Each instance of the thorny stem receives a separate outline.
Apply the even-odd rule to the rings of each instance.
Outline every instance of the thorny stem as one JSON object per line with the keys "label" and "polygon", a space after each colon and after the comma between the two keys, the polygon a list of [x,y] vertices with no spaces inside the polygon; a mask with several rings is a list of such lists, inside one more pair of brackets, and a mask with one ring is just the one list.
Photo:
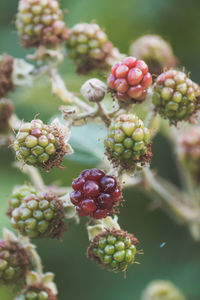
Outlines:
{"label": "thorny stem", "polygon": [[43,267],[41,259],[39,255],[35,249],[36,248],[31,247],[29,250],[29,251],[31,255],[31,257],[33,261],[34,267],[37,272],[39,275],[40,276],[44,275],[43,274]]}
{"label": "thorny stem", "polygon": [[149,189],[162,200],[167,207],[179,218],[184,222],[193,223],[195,222],[200,224],[200,212],[193,209],[183,204],[179,201],[177,199],[178,195],[180,197],[183,195],[171,194],[168,190],[164,188],[164,186],[160,184],[152,173],[147,167],[143,171],[144,182]]}
{"label": "thorny stem", "polygon": [[53,94],[57,95],[63,102],[70,104],[70,103],[73,104],[77,105],[78,107],[86,111],[90,112],[92,111],[92,107],[74,95],[73,93],[69,92],[63,80],[59,74],[56,68],[51,68],[48,70],[48,74],[52,85],[52,90]]}

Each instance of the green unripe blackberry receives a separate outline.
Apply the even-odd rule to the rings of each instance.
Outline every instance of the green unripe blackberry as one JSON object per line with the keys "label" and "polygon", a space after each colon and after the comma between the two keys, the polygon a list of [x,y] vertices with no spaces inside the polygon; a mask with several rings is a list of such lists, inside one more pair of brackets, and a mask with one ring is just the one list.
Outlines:
{"label": "green unripe blackberry", "polygon": [[13,113],[14,109],[11,101],[7,99],[2,98],[1,100],[0,98],[0,134],[2,133],[6,133],[8,131],[9,127],[9,120]]}
{"label": "green unripe blackberry", "polygon": [[143,293],[142,298],[142,300],[185,300],[185,298],[181,291],[173,284],[171,282],[162,280],[158,280],[151,282],[147,287]]}
{"label": "green unripe blackberry", "polygon": [[107,138],[105,142],[106,153],[109,159],[115,164],[120,164],[126,169],[135,169],[139,165],[141,166],[145,164],[150,162],[152,154],[151,154],[150,131],[145,127],[143,122],[136,115],[132,114],[120,115],[117,119],[113,121],[109,128]]}
{"label": "green unripe blackberry", "polygon": [[188,78],[185,73],[178,71],[174,70],[170,70],[163,73],[156,79],[153,89],[153,103],[157,112],[163,117],[170,120],[171,124],[175,124],[179,121],[185,120],[189,120],[192,115],[199,109],[200,95],[200,91],[199,86]]}
{"label": "green unripe blackberry", "polygon": [[28,123],[22,124],[16,137],[13,148],[16,152],[16,158],[21,161],[29,165],[41,167],[49,171],[52,167],[57,166],[59,167],[62,160],[67,151],[66,146],[64,141],[64,137],[60,129],[56,126],[50,125],[45,125],[40,119],[36,119]]}
{"label": "green unripe blackberry", "polygon": [[25,277],[29,269],[29,258],[25,250],[17,243],[12,241],[6,240],[0,240],[0,284],[11,284],[15,283],[20,279],[25,279]]}
{"label": "green unripe blackberry", "polygon": [[42,284],[35,284],[37,285],[26,286],[21,292],[15,299],[16,300],[57,300],[56,296],[53,294],[51,290]]}
{"label": "green unripe blackberry", "polygon": [[170,68],[175,66],[177,61],[170,44],[161,37],[158,35],[144,35],[139,38],[131,44],[130,50],[130,54],[135,57],[143,60],[148,64],[150,73],[159,75],[162,71],[164,67]]}
{"label": "green unripe blackberry", "polygon": [[133,235],[126,232],[122,230],[118,230],[114,229],[110,230],[106,229],[104,232],[96,236],[92,241],[90,245],[87,250],[87,255],[89,259],[98,263],[101,267],[106,268],[111,271],[117,272],[122,271],[126,271],[129,265],[133,264],[135,260],[136,250],[136,245],[139,241]]}
{"label": "green unripe blackberry", "polygon": [[11,211],[16,208],[20,206],[23,201],[23,200],[26,196],[30,196],[32,194],[36,194],[36,190],[33,186],[24,184],[26,185],[16,186],[13,190],[10,198],[9,205],[9,211]]}
{"label": "green unripe blackberry", "polygon": [[56,195],[50,192],[46,193],[37,193],[37,195],[31,194],[27,196],[22,200],[21,205],[14,209],[11,213],[11,226],[24,236],[27,236],[31,238],[60,238],[63,234],[65,230],[64,219],[64,209],[62,201],[59,200]]}
{"label": "green unripe blackberry", "polygon": [[27,48],[32,47],[36,47],[41,45],[50,46],[56,45],[64,41],[68,37],[68,32],[63,21],[62,22],[63,16],[62,11],[59,7],[59,2],[56,0],[20,0],[19,3],[16,24],[18,32],[22,46]]}
{"label": "green unripe blackberry", "polygon": [[81,23],[75,25],[69,32],[69,37],[67,41],[67,47],[69,50],[69,55],[76,63],[78,67],[77,71],[80,73],[86,73],[91,70],[97,68],[101,68],[106,66],[106,58],[110,55],[113,48],[112,44],[108,40],[106,35],[97,24],[91,23],[92,24],[85,23]]}
{"label": "green unripe blackberry", "polygon": [[0,98],[4,97],[8,94],[9,90],[10,92],[13,88],[12,76],[13,72],[13,58],[10,56],[6,54],[2,54],[4,55],[0,55]]}

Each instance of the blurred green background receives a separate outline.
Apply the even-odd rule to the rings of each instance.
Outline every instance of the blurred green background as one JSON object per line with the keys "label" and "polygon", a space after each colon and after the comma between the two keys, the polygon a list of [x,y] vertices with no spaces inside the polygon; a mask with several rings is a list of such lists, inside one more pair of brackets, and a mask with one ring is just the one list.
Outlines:
{"label": "blurred green background", "polygon": [[[145,255],[140,255],[137,259],[141,264],[135,265],[128,271],[126,281],[121,273],[116,275],[100,269],[93,263],[88,261],[85,256],[88,240],[83,219],[79,227],[72,224],[68,226],[68,231],[65,235],[62,243],[55,241],[37,241],[38,249],[42,257],[46,271],[55,272],[59,293],[59,300],[69,299],[74,300],[139,300],[142,291],[151,280],[158,279],[164,279],[171,280],[181,288],[189,300],[200,300],[200,294],[200,243],[194,242],[185,228],[178,225],[160,210],[154,211],[149,210],[150,196],[136,189],[129,189],[124,192],[126,203],[121,210],[120,223],[122,228],[134,233],[140,240],[140,248],[144,250]],[[95,20],[106,29],[109,37],[122,52],[127,52],[131,41],[146,33],[153,33],[160,34],[170,42],[182,66],[192,73],[192,79],[199,81],[200,49],[200,0],[186,0],[103,0],[99,1],[89,0],[63,0],[60,5],[68,11],[64,16],[69,27],[78,22]],[[69,184],[82,168],[95,166],[99,161],[98,156],[103,157],[102,141],[105,128],[96,126],[89,126],[75,130],[71,141],[78,153],[64,163],[67,168],[62,170],[54,170],[48,174],[43,174],[46,184],[56,181],[63,185]],[[40,118],[46,121],[58,112],[60,101],[51,95],[50,86],[45,79],[37,83],[34,88],[20,89],[10,95],[15,104],[17,115],[27,121],[31,119],[39,112]],[[26,51],[20,48],[13,22],[18,0],[0,0],[0,52],[6,52],[16,57],[25,57]],[[10,192],[14,184],[22,184],[27,178],[19,171],[12,167],[14,157],[11,151],[6,149],[0,149],[0,197],[1,201],[0,218],[0,227],[9,226],[5,213]],[[158,135],[154,142],[153,151],[154,155],[152,166],[161,175],[178,185],[179,183],[173,152],[169,144],[162,135]],[[71,62],[65,62],[60,70],[71,89],[78,92],[85,78],[81,76],[77,78],[74,72],[75,68]],[[0,300],[10,300],[14,298],[15,290],[0,288]],[[84,143],[84,136],[88,137],[88,144]],[[164,242],[166,243],[164,247],[159,246]]]}

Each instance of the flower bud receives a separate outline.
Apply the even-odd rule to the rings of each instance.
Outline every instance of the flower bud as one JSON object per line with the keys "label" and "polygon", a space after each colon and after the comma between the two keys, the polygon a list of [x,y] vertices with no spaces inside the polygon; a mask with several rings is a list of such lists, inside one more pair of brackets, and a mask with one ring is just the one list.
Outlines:
{"label": "flower bud", "polygon": [[103,82],[98,79],[94,78],[88,80],[82,85],[81,89],[81,93],[85,99],[91,102],[101,102],[105,96],[106,92],[106,86]]}

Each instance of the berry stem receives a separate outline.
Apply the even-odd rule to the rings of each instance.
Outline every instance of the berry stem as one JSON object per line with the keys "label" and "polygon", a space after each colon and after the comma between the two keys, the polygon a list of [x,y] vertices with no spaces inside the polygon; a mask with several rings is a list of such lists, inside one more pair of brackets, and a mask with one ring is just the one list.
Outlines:
{"label": "berry stem", "polygon": [[35,168],[35,167],[27,165],[24,165],[23,168],[23,172],[27,174],[30,178],[33,184],[37,190],[43,190],[45,189],[45,185],[42,178],[41,174],[39,173],[38,169]]}
{"label": "berry stem", "polygon": [[91,112],[92,111],[92,107],[74,95],[73,93],[69,92],[63,80],[59,74],[56,68],[50,68],[48,72],[49,77],[52,85],[52,90],[53,94],[57,95],[62,101],[69,104],[70,103],[72,103],[76,105],[82,109],[86,111]]}
{"label": "berry stem", "polygon": [[[155,177],[152,173],[147,167],[143,171],[144,184],[148,190],[151,190],[154,194],[160,198],[165,206],[172,211],[172,212],[176,217],[182,221],[182,222],[191,224],[195,222],[196,223],[200,223],[200,211],[198,211],[184,204],[182,204],[180,200],[183,196],[180,192],[176,191],[175,192],[175,187],[172,188],[171,184],[167,183],[167,190],[164,186],[164,181],[160,179],[159,180],[155,178]],[[172,190],[169,192],[170,188]]]}

